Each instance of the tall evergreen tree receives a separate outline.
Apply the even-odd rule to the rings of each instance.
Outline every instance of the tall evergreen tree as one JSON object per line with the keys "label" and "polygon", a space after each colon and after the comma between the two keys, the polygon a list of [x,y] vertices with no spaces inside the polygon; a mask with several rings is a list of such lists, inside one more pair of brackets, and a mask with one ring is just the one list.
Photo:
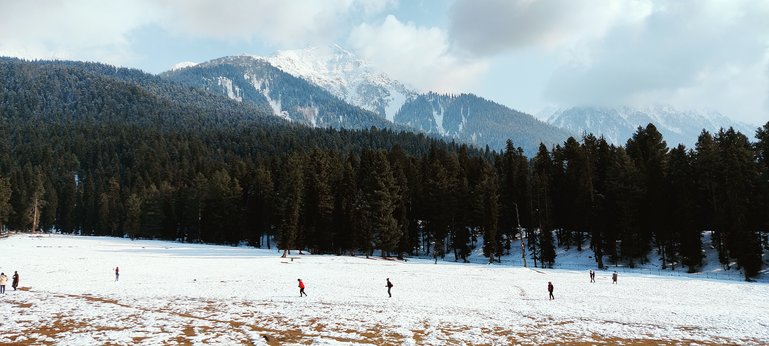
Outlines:
{"label": "tall evergreen tree", "polygon": [[[696,188],[692,158],[682,144],[670,151],[667,178],[667,185],[668,197],[665,201],[667,211],[663,227],[669,227],[668,233],[672,235],[671,244],[677,251],[670,254],[669,259],[674,259],[673,255],[680,255],[682,264],[688,267],[688,272],[695,272],[702,262],[702,247],[701,234],[695,221],[696,213]],[[676,263],[672,260],[674,270]]]}
{"label": "tall evergreen tree", "polygon": [[539,241],[538,248],[540,252],[539,256],[542,263],[551,266],[555,261],[556,255],[552,237],[552,226],[551,207],[552,203],[550,202],[551,194],[551,187],[553,163],[550,154],[544,144],[540,144],[538,153],[532,162],[532,186],[533,206],[536,210],[538,222],[538,232],[541,237],[537,237]]}
{"label": "tall evergreen tree", "polygon": [[[663,201],[666,197],[665,175],[668,149],[666,143],[654,125],[650,123],[644,128],[640,126],[626,145],[627,153],[634,163],[639,173],[639,181],[644,195],[641,200],[638,220],[640,238],[639,243],[640,249],[639,255],[646,253],[646,247],[653,234],[663,263],[667,261],[667,254],[670,250],[670,241],[671,235],[667,233],[661,222],[666,212]],[[645,257],[640,259],[644,261]]]}
{"label": "tall evergreen tree", "polygon": [[755,203],[754,192],[757,187],[760,175],[752,147],[746,136],[731,129],[721,130],[716,137],[716,141],[719,151],[721,162],[722,186],[721,197],[724,202],[721,228],[725,234],[726,247],[731,257],[736,257],[738,265],[743,268],[746,279],[757,275],[762,265],[761,256],[760,237],[757,231],[758,223],[751,211]]}
{"label": "tall evergreen tree", "polygon": [[716,145],[714,137],[708,132],[704,130],[699,136],[695,148],[695,153],[693,159],[693,165],[697,188],[697,212],[696,219],[698,222],[697,228],[703,230],[711,231],[713,246],[716,248],[719,255],[719,260],[725,267],[729,263],[726,249],[724,241],[723,233],[718,225],[722,224],[721,217],[722,200],[718,195],[722,183],[719,176],[721,171],[719,154]]}
{"label": "tall evergreen tree", "polygon": [[502,251],[500,238],[498,230],[499,216],[499,187],[496,175],[491,167],[484,164],[481,168],[479,185],[478,186],[475,205],[475,211],[479,226],[483,235],[483,254],[489,258],[489,263],[493,263],[494,259],[501,255]]}
{"label": "tall evergreen tree", "polygon": [[304,198],[303,227],[307,236],[307,240],[308,244],[314,247],[315,252],[328,252],[332,250],[331,240],[333,239],[332,218],[334,204],[332,190],[332,174],[331,159],[327,153],[316,148],[307,156],[305,165],[306,169]]}
{"label": "tall evergreen tree", "polygon": [[610,235],[608,239],[613,239],[619,242],[619,252],[612,248],[609,253],[613,255],[612,260],[616,262],[619,258],[628,259],[631,266],[635,266],[635,261],[645,254],[648,249],[648,238],[641,233],[639,219],[640,207],[644,195],[639,172],[632,160],[623,148],[618,148],[612,152],[611,164],[608,169],[607,184],[608,203],[612,204],[611,209],[616,216],[609,227],[617,230],[615,235]]}
{"label": "tall evergreen tree", "polygon": [[10,201],[12,191],[9,179],[4,177],[0,177],[0,231],[4,231],[10,215],[12,208]]}
{"label": "tall evergreen tree", "polygon": [[279,182],[278,191],[276,197],[277,215],[278,247],[284,251],[282,257],[286,257],[290,249],[295,248],[297,236],[299,229],[300,213],[303,201],[302,201],[304,184],[302,170],[302,160],[299,153],[291,153],[284,159],[281,170],[284,174]]}

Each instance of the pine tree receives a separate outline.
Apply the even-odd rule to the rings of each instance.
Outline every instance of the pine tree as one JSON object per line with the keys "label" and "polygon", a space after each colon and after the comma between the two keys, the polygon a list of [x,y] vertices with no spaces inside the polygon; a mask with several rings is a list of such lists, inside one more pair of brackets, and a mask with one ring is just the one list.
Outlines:
{"label": "pine tree", "polygon": [[400,240],[397,246],[397,255],[399,259],[403,259],[402,255],[411,247],[408,236],[410,220],[409,215],[411,204],[409,185],[406,169],[409,164],[406,154],[396,145],[390,153],[390,160],[397,191],[398,195],[395,204],[394,216],[397,222],[400,235]]}
{"label": "pine tree", "polygon": [[703,230],[707,230],[712,232],[712,242],[719,255],[719,261],[725,266],[729,264],[727,251],[719,225],[723,223],[721,220],[722,210],[721,212],[722,201],[718,194],[722,182],[719,176],[721,170],[719,154],[716,145],[715,140],[709,132],[703,130],[699,136],[695,148],[695,153],[693,159],[693,167],[698,191],[697,192],[697,214],[695,220],[698,221],[697,228]]}
{"label": "pine tree", "polygon": [[316,148],[307,157],[305,183],[303,227],[307,234],[307,243],[318,247],[316,252],[329,252],[332,248],[333,231],[332,228],[332,216],[334,204],[332,192],[332,171],[330,159],[327,153]]}
{"label": "pine tree", "polygon": [[550,154],[544,144],[540,144],[538,152],[532,163],[532,184],[533,206],[537,214],[538,223],[539,243],[537,247],[539,250],[539,257],[542,263],[552,267],[556,256],[552,235],[551,205],[550,198],[551,193],[550,189],[552,177],[552,171],[553,165]]}
{"label": "pine tree", "polygon": [[0,177],[0,231],[4,231],[10,215],[11,211],[12,211],[10,201],[12,191],[9,179],[4,177]]}
{"label": "pine tree", "polygon": [[351,154],[345,162],[341,180],[336,190],[334,215],[333,218],[336,231],[334,241],[336,245],[338,254],[341,254],[343,250],[349,250],[353,254],[358,237],[357,232],[360,228],[354,227],[356,219],[354,217],[357,188],[357,179],[355,170],[358,165],[356,158]]}
{"label": "pine tree", "polygon": [[[667,262],[667,254],[670,250],[670,241],[671,235],[667,233],[660,221],[664,219],[665,211],[664,202],[666,198],[665,174],[667,162],[667,145],[654,125],[650,123],[644,128],[640,126],[626,145],[628,155],[633,161],[639,173],[639,180],[643,195],[641,199],[638,222],[640,227],[639,232],[639,257],[646,253],[646,247],[652,235],[654,235],[663,264]],[[645,261],[644,256],[640,260]]]}
{"label": "pine tree", "polygon": [[77,188],[76,183],[76,175],[72,174],[67,174],[60,180],[58,189],[60,198],[59,209],[57,213],[57,224],[63,233],[74,233],[77,221],[76,218]]}
{"label": "pine tree", "polygon": [[30,197],[28,201],[26,214],[27,224],[30,225],[30,229],[32,232],[36,232],[40,231],[40,222],[42,218],[42,213],[43,207],[48,203],[45,199],[45,192],[46,194],[44,176],[38,167],[32,171],[29,173],[32,175],[28,181],[30,184],[28,188],[30,192]]}
{"label": "pine tree", "polygon": [[303,169],[300,154],[292,153],[284,159],[281,170],[284,174],[279,184],[276,198],[278,229],[278,247],[284,251],[282,257],[288,256],[288,251],[296,246],[297,235],[299,231],[300,213],[303,202],[303,190],[304,184],[302,171]]}
{"label": "pine tree", "polygon": [[427,159],[424,175],[424,200],[425,216],[424,225],[431,240],[433,253],[433,258],[445,257],[446,240],[449,234],[453,216],[452,213],[455,207],[455,203],[452,188],[456,184],[454,174],[457,168],[448,157],[446,153],[436,147],[433,147]]}
{"label": "pine tree", "polygon": [[[365,244],[373,244],[381,248],[383,257],[396,250],[402,236],[402,230],[399,226],[394,214],[399,196],[398,188],[386,155],[383,151],[366,151],[361,160],[361,187],[366,208],[364,212],[369,223],[370,229]],[[371,253],[370,247],[367,253]]]}
{"label": "pine tree", "polygon": [[[758,201],[755,206],[755,216],[758,221],[761,229],[769,230],[769,121],[756,131],[757,142],[755,144],[755,149],[759,166],[761,177],[758,187],[761,192],[756,194]],[[764,239],[764,249],[769,251],[769,238],[764,231],[763,241]]]}
{"label": "pine tree", "polygon": [[125,231],[132,239],[136,239],[141,237],[141,223],[142,203],[141,199],[137,193],[131,193],[126,202],[126,214]]}
{"label": "pine tree", "polygon": [[675,254],[680,255],[682,264],[689,267],[688,272],[695,272],[702,262],[702,247],[701,234],[695,221],[696,209],[696,188],[692,158],[682,144],[670,151],[666,185],[669,198],[665,201],[667,210],[664,227],[670,227],[668,233],[672,235],[672,244],[677,250]]}
{"label": "pine tree", "polygon": [[251,238],[253,246],[261,246],[261,236],[267,233],[267,247],[270,248],[270,237],[272,236],[271,227],[271,218],[273,206],[274,182],[270,170],[266,167],[264,163],[260,162],[255,169],[252,190],[249,194],[250,206],[249,212],[250,220],[250,226],[254,228]]}
{"label": "pine tree", "polygon": [[610,209],[616,215],[609,227],[617,230],[616,236],[610,234],[609,239],[615,238],[620,244],[618,253],[613,249],[609,252],[615,256],[612,260],[617,261],[620,257],[628,259],[631,267],[635,265],[635,261],[648,251],[648,240],[641,232],[639,218],[639,207],[645,194],[641,184],[640,174],[632,160],[627,154],[624,149],[620,147],[613,152],[611,160],[612,164],[608,169],[607,186],[608,203],[612,204]]}
{"label": "pine tree", "polygon": [[489,263],[493,262],[496,256],[501,255],[501,245],[497,227],[499,222],[499,188],[496,175],[490,166],[486,165],[481,167],[481,174],[476,196],[475,211],[480,228],[483,234],[483,254],[489,258]]}
{"label": "pine tree", "polygon": [[716,141],[720,156],[722,189],[720,195],[724,202],[721,228],[724,232],[726,247],[731,255],[737,259],[737,264],[744,269],[746,279],[757,275],[762,265],[761,256],[760,237],[757,232],[758,221],[754,220],[750,211],[755,202],[753,194],[757,187],[760,176],[753,149],[746,136],[731,129],[721,130],[716,137]]}

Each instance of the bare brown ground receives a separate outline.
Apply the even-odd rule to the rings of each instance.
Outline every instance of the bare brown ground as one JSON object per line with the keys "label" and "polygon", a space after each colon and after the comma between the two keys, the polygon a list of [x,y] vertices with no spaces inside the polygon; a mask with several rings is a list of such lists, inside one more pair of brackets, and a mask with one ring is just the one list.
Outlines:
{"label": "bare brown ground", "polygon": [[[170,344],[189,345],[209,341],[214,343],[216,336],[229,335],[242,335],[238,342],[243,345],[251,345],[250,335],[246,331],[254,332],[263,338],[269,345],[298,344],[311,344],[315,338],[320,336],[326,339],[344,343],[366,343],[380,345],[400,345],[412,340],[418,345],[426,343],[432,333],[439,333],[441,343],[448,345],[458,345],[468,343],[460,337],[469,331],[470,327],[458,326],[429,325],[425,323],[419,328],[411,331],[412,335],[407,338],[402,335],[391,332],[386,326],[378,325],[370,326],[364,331],[350,329],[336,324],[330,325],[317,318],[306,321],[304,329],[279,316],[266,316],[258,314],[259,306],[246,302],[238,305],[250,308],[236,320],[217,318],[218,312],[222,310],[221,302],[211,301],[198,301],[205,305],[188,308],[196,313],[185,311],[176,311],[180,307],[171,305],[161,308],[150,308],[130,305],[121,303],[116,300],[89,295],[64,295],[69,299],[82,299],[93,304],[117,305],[137,312],[119,317],[123,321],[136,321],[142,313],[151,312],[181,318],[183,327],[174,335],[171,331],[165,330],[171,336],[164,342]],[[113,330],[118,331],[128,329],[128,327],[110,327],[92,323],[100,321],[75,320],[62,315],[52,316],[52,322],[45,325],[30,326],[11,338],[11,346],[20,335],[27,335],[28,339],[17,345],[28,344],[50,345],[49,340],[58,338],[64,334],[101,332]],[[574,335],[564,334],[558,336],[560,341],[551,345],[597,345],[686,345],[690,344],[707,345],[724,345],[730,342],[706,342],[691,340],[669,340],[654,338],[616,338],[593,334],[588,342],[583,335]],[[500,327],[492,328],[480,328],[481,333],[494,340],[503,340],[507,344],[528,344],[549,345],[548,343],[535,342],[539,334],[545,331],[554,324],[580,323],[578,321],[559,321],[546,325],[533,325],[531,329],[521,333]],[[20,313],[32,308],[31,303],[15,303]],[[136,336],[132,338],[133,344],[142,344],[150,337],[144,336]],[[760,344],[751,340],[740,340],[740,343]],[[39,339],[29,338],[35,335],[41,335]],[[284,329],[267,327],[277,325]]]}

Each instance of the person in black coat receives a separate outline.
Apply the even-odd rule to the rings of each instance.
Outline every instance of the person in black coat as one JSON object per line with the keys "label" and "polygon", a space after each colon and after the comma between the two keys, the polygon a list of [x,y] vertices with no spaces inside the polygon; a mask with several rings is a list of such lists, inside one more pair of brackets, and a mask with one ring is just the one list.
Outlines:
{"label": "person in black coat", "polygon": [[389,297],[392,297],[391,293],[391,289],[393,286],[393,285],[390,281],[388,277],[386,280],[386,285],[388,292]]}
{"label": "person in black coat", "polygon": [[550,300],[554,300],[554,296],[553,293],[554,287],[552,283],[550,282],[548,282],[548,286],[549,298]]}
{"label": "person in black coat", "polygon": [[19,276],[17,272],[18,271],[14,271],[14,275],[12,277],[12,289],[13,287],[14,291],[18,289],[17,288],[19,283]]}

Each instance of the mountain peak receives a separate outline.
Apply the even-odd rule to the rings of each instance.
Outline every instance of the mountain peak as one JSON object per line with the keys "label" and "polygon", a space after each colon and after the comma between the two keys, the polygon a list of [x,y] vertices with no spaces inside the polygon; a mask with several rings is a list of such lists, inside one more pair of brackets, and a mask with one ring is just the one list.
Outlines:
{"label": "mountain peak", "polygon": [[306,80],[325,89],[335,96],[347,102],[378,114],[382,117],[392,121],[399,108],[410,98],[416,96],[416,92],[382,73],[375,71],[365,59],[361,58],[354,53],[337,44],[326,45],[294,50],[282,50],[271,56],[265,57],[254,57],[265,61],[287,73]]}

